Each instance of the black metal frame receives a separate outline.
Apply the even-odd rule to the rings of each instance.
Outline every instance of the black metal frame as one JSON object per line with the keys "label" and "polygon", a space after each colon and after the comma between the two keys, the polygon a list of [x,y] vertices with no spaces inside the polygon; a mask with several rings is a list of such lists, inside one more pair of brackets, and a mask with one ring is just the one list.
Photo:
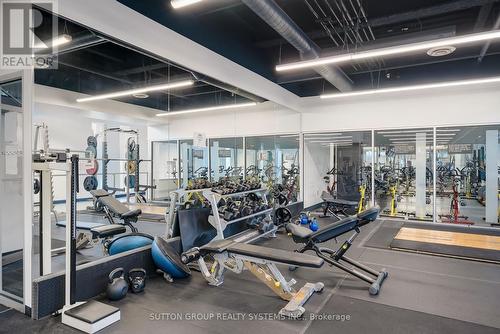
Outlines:
{"label": "black metal frame", "polygon": [[[309,251],[314,251],[318,257],[319,257],[329,264],[334,266],[370,284],[369,293],[372,295],[377,295],[383,282],[388,275],[388,274],[384,267],[380,272],[373,269],[346,256],[345,254],[352,244],[355,238],[359,235],[360,231],[358,227],[356,227],[355,232],[351,237],[342,244],[342,246],[335,251],[325,247],[319,247],[313,240],[309,239],[305,245],[300,249],[295,252],[302,253]],[[353,266],[355,268],[350,268],[339,261],[343,261]],[[356,268],[362,271],[362,272],[355,269]],[[290,267],[294,269],[296,267]]]}

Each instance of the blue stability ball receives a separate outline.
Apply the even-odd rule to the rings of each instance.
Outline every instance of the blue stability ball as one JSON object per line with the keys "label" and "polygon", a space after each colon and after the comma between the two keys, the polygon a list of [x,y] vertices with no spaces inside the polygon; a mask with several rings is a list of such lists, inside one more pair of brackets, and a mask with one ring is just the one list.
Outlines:
{"label": "blue stability ball", "polygon": [[150,235],[138,233],[129,233],[131,234],[126,234],[118,237],[111,241],[108,247],[108,254],[113,255],[127,251],[145,246],[152,244],[153,239]]}
{"label": "blue stability ball", "polygon": [[190,275],[190,270],[186,265],[181,262],[181,258],[177,251],[175,250],[173,246],[166,242],[163,238],[159,237],[155,237],[154,241],[152,245],[152,251],[151,251],[154,263],[159,269],[168,274],[173,278],[184,278]]}

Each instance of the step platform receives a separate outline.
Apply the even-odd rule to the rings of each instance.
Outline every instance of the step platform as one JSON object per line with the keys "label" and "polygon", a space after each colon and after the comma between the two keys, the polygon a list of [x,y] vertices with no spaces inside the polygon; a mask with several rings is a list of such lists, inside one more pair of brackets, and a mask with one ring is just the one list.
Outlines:
{"label": "step platform", "polygon": [[112,324],[120,320],[121,315],[119,308],[112,306],[93,300],[87,302],[75,304],[63,309],[62,319],[62,323],[87,333],[95,333]]}

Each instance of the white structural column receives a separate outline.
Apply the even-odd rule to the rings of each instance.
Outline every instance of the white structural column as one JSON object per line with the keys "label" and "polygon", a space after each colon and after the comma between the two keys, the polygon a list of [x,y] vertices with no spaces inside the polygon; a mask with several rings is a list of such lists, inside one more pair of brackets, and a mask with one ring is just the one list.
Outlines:
{"label": "white structural column", "polygon": [[485,195],[486,199],[486,223],[498,223],[498,174],[499,150],[498,134],[499,135],[498,130],[486,130],[486,146],[485,150],[486,160],[486,191]]}
{"label": "white structural column", "polygon": [[416,194],[416,201],[415,205],[416,209],[416,218],[424,218],[426,214],[426,132],[417,132],[416,135],[416,176],[415,180]]}

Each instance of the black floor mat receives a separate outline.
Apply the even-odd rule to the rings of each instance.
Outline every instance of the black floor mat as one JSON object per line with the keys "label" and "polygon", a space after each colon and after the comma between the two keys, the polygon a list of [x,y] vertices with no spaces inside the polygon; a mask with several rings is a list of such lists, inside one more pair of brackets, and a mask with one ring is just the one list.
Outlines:
{"label": "black floor mat", "polygon": [[320,320],[312,320],[310,326],[305,333],[338,333],[347,334],[370,333],[399,334],[403,333],[408,334],[439,334],[443,333],[466,334],[486,334],[493,333],[498,334],[499,330],[495,328],[434,315],[370,302],[342,296],[335,295],[325,306],[321,315],[328,315],[333,314],[349,316],[349,320],[334,320],[330,321]]}

